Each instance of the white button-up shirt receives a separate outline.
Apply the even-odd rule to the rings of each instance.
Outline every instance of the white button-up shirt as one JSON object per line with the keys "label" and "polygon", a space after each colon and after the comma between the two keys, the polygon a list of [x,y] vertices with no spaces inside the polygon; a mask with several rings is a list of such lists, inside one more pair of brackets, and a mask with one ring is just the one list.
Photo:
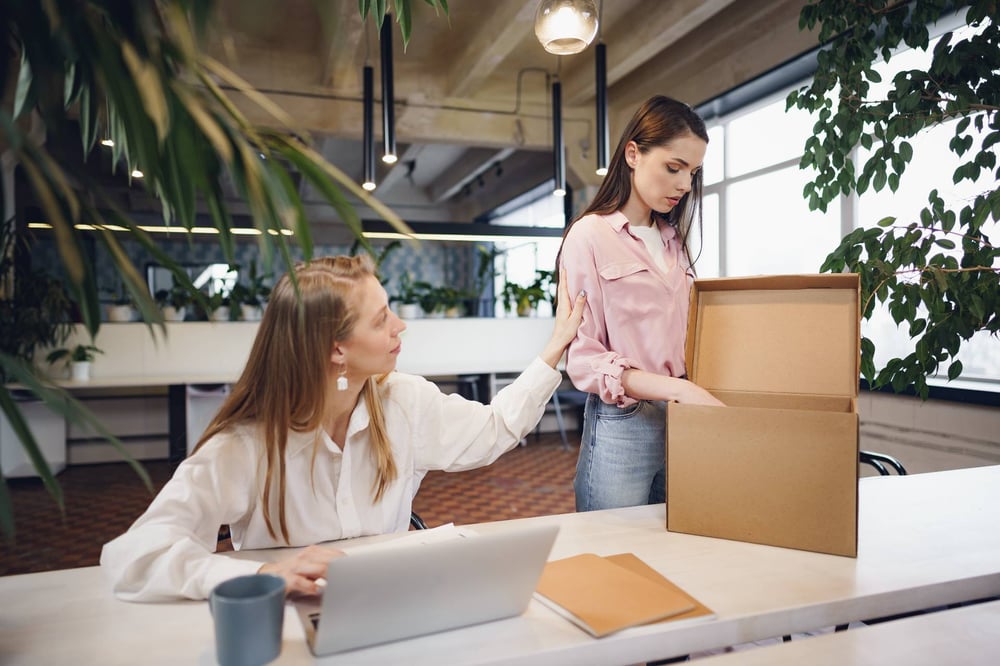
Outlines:
{"label": "white button-up shirt", "polygon": [[[517,380],[499,392],[489,406],[442,393],[435,385],[420,377],[392,372],[381,386],[385,422],[398,474],[377,504],[372,499],[376,470],[369,448],[369,418],[363,397],[351,415],[345,444],[341,447],[323,431],[289,434],[286,455],[285,519],[291,543],[269,536],[261,505],[263,439],[252,425],[238,427],[215,436],[182,463],[142,516],[125,533],[104,546],[100,562],[120,599],[139,601],[208,597],[214,586],[223,580],[257,571],[264,562],[237,559],[214,554],[220,525],[230,525],[234,546],[237,550],[297,546],[408,529],[412,500],[427,470],[461,471],[491,463],[512,447],[537,424],[551,395],[560,383],[561,374],[537,358]],[[270,513],[277,529],[278,506],[275,500]]]}

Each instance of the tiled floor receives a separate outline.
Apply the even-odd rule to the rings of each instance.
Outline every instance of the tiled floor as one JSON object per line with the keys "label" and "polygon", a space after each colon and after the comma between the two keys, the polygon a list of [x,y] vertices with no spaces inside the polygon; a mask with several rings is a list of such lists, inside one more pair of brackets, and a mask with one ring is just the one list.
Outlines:
{"label": "tiled floor", "polygon": [[[143,511],[152,497],[134,471],[124,463],[71,466],[57,476],[64,498],[65,514],[61,514],[58,506],[39,481],[34,479],[8,480],[17,533],[14,544],[0,542],[0,575],[6,575],[96,565],[103,544],[123,532]],[[452,474],[434,472],[426,475],[413,507],[430,527],[450,522],[464,524],[574,511],[572,481],[577,452],[562,449],[558,434],[527,437],[528,445],[516,448],[488,467]],[[144,464],[157,491],[169,479],[173,468],[168,462],[155,461]]]}
{"label": "tiled floor", "polygon": [[[131,468],[123,463],[71,466],[58,475],[66,511],[62,515],[53,499],[37,479],[8,480],[17,530],[14,544],[0,542],[0,576],[97,564],[102,544],[126,530],[150,502],[151,496]],[[571,432],[572,451],[561,448],[559,434],[528,435],[528,446],[516,448],[490,466],[462,473],[431,473],[425,478],[413,507],[430,527],[449,522],[464,524],[574,511],[572,484],[579,434]],[[995,446],[977,446],[976,455],[968,454],[968,445],[956,452],[954,440],[945,447],[914,440],[896,427],[885,433],[870,424],[862,424],[861,447],[896,455],[912,473],[999,463]],[[150,462],[145,465],[155,489],[160,489],[173,471],[168,462]],[[873,469],[865,465],[860,472],[866,476],[875,474]]]}

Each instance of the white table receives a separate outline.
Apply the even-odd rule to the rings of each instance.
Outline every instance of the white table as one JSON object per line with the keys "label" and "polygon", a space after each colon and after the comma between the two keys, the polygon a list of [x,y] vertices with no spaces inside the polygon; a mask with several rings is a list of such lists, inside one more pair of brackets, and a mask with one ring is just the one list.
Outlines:
{"label": "white table", "polygon": [[[860,545],[857,559],[665,532],[664,505],[524,519],[561,525],[552,559],[583,552],[632,552],[716,611],[716,620],[674,627],[667,623],[635,628],[596,641],[536,602],[520,617],[356,651],[319,660],[323,664],[629,664],[1000,594],[1000,466],[899,477],[870,477],[860,481]],[[212,624],[206,603],[130,604],[113,599],[97,568],[0,578],[0,650],[4,664],[73,663],[213,663]],[[288,608],[280,664],[312,663],[296,613]],[[504,522],[474,526],[480,533],[503,529]]]}
{"label": "white table", "polygon": [[865,627],[774,645],[705,658],[696,663],[705,666],[829,666],[851,664],[855,666],[883,666],[887,664],[904,664],[908,666],[971,666],[975,665],[994,666],[1000,654],[1000,601],[985,603],[920,615]]}

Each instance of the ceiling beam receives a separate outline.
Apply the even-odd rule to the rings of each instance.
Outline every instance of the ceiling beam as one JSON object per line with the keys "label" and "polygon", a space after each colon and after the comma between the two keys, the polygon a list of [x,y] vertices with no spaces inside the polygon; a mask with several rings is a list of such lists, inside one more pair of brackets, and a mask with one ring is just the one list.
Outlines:
{"label": "ceiling beam", "polygon": [[[495,148],[542,149],[551,147],[551,119],[544,113],[527,110],[520,114],[486,109],[464,108],[456,106],[428,106],[408,106],[405,114],[398,115],[396,128],[397,140],[402,143],[449,143],[459,145],[474,145]],[[287,93],[272,91],[266,95],[280,107],[294,111],[296,128],[312,133],[359,139],[362,135],[362,106],[359,100],[339,98],[331,95]],[[591,109],[563,107],[564,134],[567,144],[586,139],[592,131]],[[252,124],[275,127],[275,119],[238,93],[231,96],[232,102]]]}
{"label": "ceiling beam", "polygon": [[440,203],[450,198],[460,191],[464,186],[492,166],[508,157],[515,151],[511,147],[497,150],[478,148],[470,148],[438,178],[432,186],[427,188],[428,199],[436,203]]}
{"label": "ceiling beam", "polygon": [[454,97],[469,96],[479,89],[484,80],[524,41],[526,35],[534,35],[534,18],[539,0],[519,0],[515,2],[498,3],[484,10],[485,20],[480,21],[478,31],[465,41],[467,46],[453,59],[447,78],[445,94]]}
{"label": "ceiling beam", "polygon": [[[609,86],[650,62],[653,58],[699,26],[733,4],[735,0],[675,0],[666,4],[660,0],[647,0],[631,11],[607,30],[602,29],[602,39],[607,46],[608,58],[607,81]],[[594,67],[577,67],[572,73],[563,79],[564,100],[569,104],[582,104],[594,97]],[[686,62],[685,67],[697,66],[697,63]],[[635,21],[636,16],[642,17],[642,21]],[[593,57],[588,53],[588,58],[592,63]]]}
{"label": "ceiling beam", "polygon": [[[713,21],[672,45],[663,55],[664,66],[653,71],[638,72],[620,81],[613,93],[616,117],[627,119],[638,105],[648,97],[651,90],[659,90],[695,106],[748,80],[815,46],[818,42],[815,34],[798,30],[798,19],[802,4],[800,0],[743,0]],[[695,68],[691,63],[701,63]]]}
{"label": "ceiling beam", "polygon": [[[323,6],[324,39],[325,43],[319,53],[325,53],[321,65],[322,69],[319,84],[324,87],[353,89],[360,88],[358,68],[352,65],[358,61],[364,63],[366,52],[365,38],[367,30],[371,29],[361,17],[356,5],[349,3],[332,3],[328,5],[317,3],[318,7]],[[369,35],[368,55],[378,52],[378,38]],[[336,11],[335,7],[339,7],[341,11]]]}
{"label": "ceiling beam", "polygon": [[384,197],[392,188],[403,180],[408,174],[407,162],[416,161],[425,146],[424,144],[410,144],[400,156],[395,164],[393,164],[387,173],[377,185],[377,187],[380,197]]}

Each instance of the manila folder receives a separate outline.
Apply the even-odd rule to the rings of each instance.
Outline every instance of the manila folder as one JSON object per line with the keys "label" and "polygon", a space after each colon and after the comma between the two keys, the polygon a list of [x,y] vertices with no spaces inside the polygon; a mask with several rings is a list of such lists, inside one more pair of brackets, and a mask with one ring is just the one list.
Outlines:
{"label": "manila folder", "polygon": [[689,596],[673,586],[663,585],[635,571],[595,554],[587,553],[547,563],[536,589],[536,597],[543,603],[596,637],[602,637],[628,627],[645,624],[694,610],[696,605]]}

